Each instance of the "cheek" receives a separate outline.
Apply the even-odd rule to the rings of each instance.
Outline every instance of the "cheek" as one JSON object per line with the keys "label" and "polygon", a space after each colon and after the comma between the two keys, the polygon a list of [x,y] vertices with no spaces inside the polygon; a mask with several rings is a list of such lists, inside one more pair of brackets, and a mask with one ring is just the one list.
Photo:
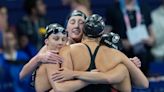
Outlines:
{"label": "cheek", "polygon": [[49,46],[52,46],[56,44],[56,41],[52,39],[47,42]]}
{"label": "cheek", "polygon": [[57,43],[57,41],[53,40],[51,42],[52,45],[56,45]]}
{"label": "cheek", "polygon": [[62,45],[64,46],[65,45],[67,41],[62,41]]}
{"label": "cheek", "polygon": [[68,23],[67,28],[69,32],[71,29],[73,29],[74,25],[70,23]]}
{"label": "cheek", "polygon": [[83,29],[84,25],[82,25],[84,24],[80,25],[80,30],[83,31]]}
{"label": "cheek", "polygon": [[51,47],[49,48],[53,49],[57,48],[57,47],[56,43],[52,43],[48,45]]}

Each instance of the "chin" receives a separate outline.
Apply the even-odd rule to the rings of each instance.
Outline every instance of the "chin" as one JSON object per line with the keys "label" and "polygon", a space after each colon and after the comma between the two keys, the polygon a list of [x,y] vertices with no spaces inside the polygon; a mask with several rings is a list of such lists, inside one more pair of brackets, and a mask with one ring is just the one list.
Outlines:
{"label": "chin", "polygon": [[75,39],[81,39],[82,37],[82,35],[80,34],[78,35],[73,35],[72,38]]}

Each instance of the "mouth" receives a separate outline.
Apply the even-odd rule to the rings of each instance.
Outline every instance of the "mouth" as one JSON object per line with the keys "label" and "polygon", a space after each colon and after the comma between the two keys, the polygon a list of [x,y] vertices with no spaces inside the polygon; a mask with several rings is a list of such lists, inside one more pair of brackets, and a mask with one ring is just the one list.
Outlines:
{"label": "mouth", "polygon": [[73,34],[78,35],[81,33],[80,29],[73,29],[72,32]]}
{"label": "mouth", "polygon": [[58,46],[58,49],[60,49],[64,46]]}

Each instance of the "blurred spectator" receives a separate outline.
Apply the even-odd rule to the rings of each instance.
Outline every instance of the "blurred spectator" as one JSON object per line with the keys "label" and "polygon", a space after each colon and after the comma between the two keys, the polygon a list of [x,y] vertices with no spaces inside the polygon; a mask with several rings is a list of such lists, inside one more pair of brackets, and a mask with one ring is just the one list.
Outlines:
{"label": "blurred spectator", "polygon": [[152,12],[153,27],[154,29],[153,28],[155,35],[155,44],[151,50],[151,51],[153,55],[157,61],[164,61],[164,0],[162,0],[163,2],[161,6]]}
{"label": "blurred spectator", "polygon": [[8,25],[7,20],[8,22],[7,8],[4,6],[0,6],[0,53],[2,50],[3,38],[2,40],[3,36],[3,33],[6,29],[7,31],[7,23]]}
{"label": "blurred spectator", "polygon": [[30,59],[28,55],[22,51],[18,50],[17,40],[15,35],[14,32],[10,31],[6,31],[5,33],[4,31],[4,37],[3,35],[4,39],[3,37],[4,41],[4,46],[3,44],[4,51],[3,55],[4,63],[6,63],[8,65],[8,69],[6,70],[10,71],[7,73],[10,73],[13,83],[13,85],[15,92],[24,92],[24,90],[28,88],[27,85],[27,84],[31,83],[29,81],[21,82],[19,80],[19,73],[24,64],[27,63],[28,60]]}
{"label": "blurred spectator", "polygon": [[62,0],[63,5],[66,6],[67,6],[67,5],[71,7],[71,11],[76,10],[82,11],[84,13],[88,16],[91,15],[92,11],[91,13],[90,4],[90,0]]}
{"label": "blurred spectator", "polygon": [[9,72],[10,68],[7,63],[6,63],[4,59],[3,54],[4,53],[0,52],[0,92],[13,92],[14,91],[14,87],[12,86],[14,86],[11,75],[10,74],[10,70]]}
{"label": "blurred spectator", "polygon": [[34,48],[40,49],[40,48],[43,44],[43,38],[45,37],[43,37],[45,33],[45,27],[48,23],[46,19],[44,17],[46,14],[46,6],[44,2],[42,1],[44,0],[25,0],[24,4],[24,8],[27,14],[27,15],[23,17],[22,21],[19,23],[18,28],[18,35],[20,39],[20,44],[22,49],[23,47],[29,54],[30,55],[34,56],[36,54],[36,50]]}
{"label": "blurred spectator", "polygon": [[[122,40],[123,47],[123,51],[128,57],[132,57],[136,56],[140,58],[142,62],[141,70],[146,74],[147,72],[148,66],[151,59],[150,49],[151,47],[154,43],[154,35],[151,26],[152,21],[151,20],[149,8],[147,8],[147,6],[142,3],[140,3],[136,0],[116,0],[114,6],[109,9],[106,16],[107,21],[107,25],[110,25],[112,29],[113,32],[117,33],[121,36]],[[146,32],[148,32],[149,37],[146,39],[144,39],[137,43],[132,45],[129,40],[127,33],[130,32],[135,31],[140,30],[138,31],[143,30]],[[133,39],[138,39],[137,37],[135,38],[135,34],[133,34]],[[142,32],[139,34],[142,35]],[[132,36],[132,34],[129,35]]]}

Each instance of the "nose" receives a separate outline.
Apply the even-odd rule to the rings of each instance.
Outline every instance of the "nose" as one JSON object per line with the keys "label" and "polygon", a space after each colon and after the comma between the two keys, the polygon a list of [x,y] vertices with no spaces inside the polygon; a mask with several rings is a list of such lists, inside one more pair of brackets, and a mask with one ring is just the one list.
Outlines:
{"label": "nose", "polygon": [[76,20],[75,27],[78,28],[79,26],[79,24]]}
{"label": "nose", "polygon": [[61,38],[58,42],[58,45],[61,46],[63,45],[63,42]]}
{"label": "nose", "polygon": [[58,47],[60,48],[64,46],[64,44],[62,43],[58,43]]}

